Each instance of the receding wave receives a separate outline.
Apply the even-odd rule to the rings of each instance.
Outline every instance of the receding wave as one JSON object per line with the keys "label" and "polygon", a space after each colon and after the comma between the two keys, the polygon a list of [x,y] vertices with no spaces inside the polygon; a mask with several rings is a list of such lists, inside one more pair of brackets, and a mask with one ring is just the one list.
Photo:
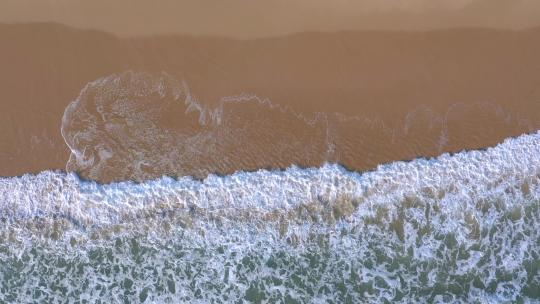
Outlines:
{"label": "receding wave", "polygon": [[105,184],[81,180],[73,173],[51,172],[0,179],[0,287],[0,302],[51,302],[66,298],[92,302],[214,302],[260,301],[293,303],[378,302],[518,302],[540,299],[540,132],[509,139],[496,147],[427,159],[389,163],[367,173],[351,172],[333,163],[316,168],[290,167],[286,170],[241,172],[225,176],[211,175],[202,180],[185,177],[176,179],[165,177],[140,183],[124,182]]}
{"label": "receding wave", "polygon": [[72,153],[66,167],[67,171],[74,171],[85,178],[106,182],[126,180],[142,181],[163,176],[196,176],[201,179],[211,173],[230,174],[239,170],[252,171],[261,168],[286,168],[294,164],[307,167],[318,167],[326,162],[340,163],[360,171],[373,168],[382,163],[421,156],[436,156],[445,151],[458,151],[466,147],[476,147],[475,142],[482,146],[491,145],[512,134],[522,134],[527,121],[498,106],[489,104],[454,104],[441,113],[420,104],[403,115],[385,119],[375,116],[348,116],[340,113],[310,112],[307,108],[299,112],[291,108],[254,95],[242,94],[222,98],[217,102],[199,101],[186,84],[165,73],[157,74],[130,71],[108,76],[89,83],[66,109],[62,120],[62,134]]}

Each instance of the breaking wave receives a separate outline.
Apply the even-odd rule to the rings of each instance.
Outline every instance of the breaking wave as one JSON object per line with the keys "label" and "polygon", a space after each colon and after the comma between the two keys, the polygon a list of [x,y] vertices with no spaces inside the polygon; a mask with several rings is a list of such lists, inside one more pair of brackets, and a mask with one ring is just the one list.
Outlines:
{"label": "breaking wave", "polygon": [[381,165],[374,171],[362,173],[348,171],[339,165],[327,164],[317,168],[290,167],[286,170],[242,172],[224,176],[211,175],[202,180],[186,177],[176,179],[165,177],[140,183],[126,182],[103,184],[83,180],[71,173],[51,172],[0,179],[0,302],[53,302],[60,299],[112,302],[193,302],[210,303],[243,301],[300,303],[373,302],[524,302],[540,299],[540,132],[509,139],[493,148]]}

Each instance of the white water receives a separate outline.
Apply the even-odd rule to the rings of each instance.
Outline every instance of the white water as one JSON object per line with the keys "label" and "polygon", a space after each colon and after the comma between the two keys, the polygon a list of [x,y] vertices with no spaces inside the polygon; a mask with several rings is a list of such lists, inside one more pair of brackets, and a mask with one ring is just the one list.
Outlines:
{"label": "white water", "polygon": [[166,177],[142,183],[123,182],[103,185],[79,179],[76,175],[54,172],[0,179],[0,217],[2,221],[0,255],[0,301],[46,301],[67,297],[111,301],[162,301],[219,302],[240,299],[279,301],[322,302],[328,299],[343,301],[471,301],[475,299],[493,302],[537,299],[540,285],[540,210],[540,132],[509,139],[497,146],[483,151],[469,151],[428,160],[424,159],[380,165],[376,170],[362,174],[348,171],[336,164],[306,169],[293,167],[280,171],[239,172],[229,176],[211,176],[201,181],[187,177],[176,180]]}

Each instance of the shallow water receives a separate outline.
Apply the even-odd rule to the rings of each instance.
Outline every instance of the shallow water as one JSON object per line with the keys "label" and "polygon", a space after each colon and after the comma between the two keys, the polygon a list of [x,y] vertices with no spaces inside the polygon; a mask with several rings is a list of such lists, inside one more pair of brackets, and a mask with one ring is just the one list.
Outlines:
{"label": "shallow water", "polygon": [[211,175],[202,180],[185,177],[174,179],[166,177],[140,183],[126,182],[103,184],[81,180],[76,175],[50,171],[0,180],[0,217],[2,221],[0,251],[0,302],[52,302],[56,299],[81,299],[90,302],[235,302],[240,300],[296,303],[349,302],[529,302],[540,300],[540,132],[509,139],[494,148],[382,165],[372,172],[356,173],[330,163],[316,168],[291,167],[285,170],[244,172],[223,176]]}
{"label": "shallow water", "polygon": [[376,168],[379,164],[422,156],[435,156],[447,151],[460,150],[514,134],[522,134],[529,121],[499,105],[488,103],[454,103],[441,112],[420,103],[386,119],[373,115],[297,111],[286,104],[279,104],[267,99],[248,94],[223,97],[214,105],[199,101],[191,92],[188,84],[164,72],[158,74],[146,72],[126,71],[98,79],[87,84],[76,98],[66,107],[61,124],[62,136],[71,153],[65,170],[77,172],[85,178],[102,182],[131,180],[142,181],[167,176],[193,176],[203,178],[212,173],[231,174],[237,171],[251,171],[263,168],[285,168],[295,165],[306,167],[318,167],[326,163],[338,163],[358,171]]}

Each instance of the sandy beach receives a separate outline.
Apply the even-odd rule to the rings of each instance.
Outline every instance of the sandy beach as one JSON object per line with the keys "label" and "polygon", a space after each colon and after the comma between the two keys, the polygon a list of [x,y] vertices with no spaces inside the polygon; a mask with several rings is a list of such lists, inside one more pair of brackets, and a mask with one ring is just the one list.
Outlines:
{"label": "sandy beach", "polygon": [[[77,171],[85,177],[104,181],[154,178],[164,174],[204,176],[209,173],[224,173],[262,168],[283,168],[291,165],[318,166],[326,161],[338,162],[354,170],[368,170],[386,162],[491,146],[509,137],[536,130],[539,126],[540,70],[540,29],[514,30],[462,29],[418,32],[364,32],[306,33],[281,37],[244,40],[180,35],[124,38],[93,30],[80,30],[53,23],[0,25],[1,104],[0,175],[10,176],[50,169],[65,169],[71,152],[60,133],[65,108],[77,99],[88,83],[128,71],[156,79],[165,72],[169,81],[188,89],[191,99],[208,112],[220,108],[223,116],[221,123],[199,124],[200,113],[186,114],[187,106],[184,102],[172,103],[165,98],[147,95],[145,99],[171,107],[166,113],[135,119],[126,128],[126,122],[140,101],[132,101],[130,112],[117,112],[117,124],[124,124],[125,131],[107,131],[105,121],[101,130],[86,141],[72,145],[77,150],[104,148],[114,156],[107,160],[106,171],[89,173],[100,162],[99,151],[87,152],[86,161],[93,157],[95,165],[68,164],[68,169]],[[118,139],[131,136],[125,132],[144,128],[169,136],[149,143],[141,133],[132,144]],[[90,128],[75,117],[68,132],[73,136]],[[98,95],[107,88],[130,86],[111,82],[93,88]],[[148,172],[124,169],[135,163],[155,167]],[[85,97],[85,111],[96,107],[92,97]],[[105,103],[113,103],[116,95],[100,98]],[[105,136],[110,136],[115,145],[105,143]],[[177,156],[177,160],[166,159],[169,152]],[[159,165],[163,160],[173,164]]]}
{"label": "sandy beach", "polygon": [[0,303],[537,303],[540,299],[540,0],[221,0],[0,0]]}

